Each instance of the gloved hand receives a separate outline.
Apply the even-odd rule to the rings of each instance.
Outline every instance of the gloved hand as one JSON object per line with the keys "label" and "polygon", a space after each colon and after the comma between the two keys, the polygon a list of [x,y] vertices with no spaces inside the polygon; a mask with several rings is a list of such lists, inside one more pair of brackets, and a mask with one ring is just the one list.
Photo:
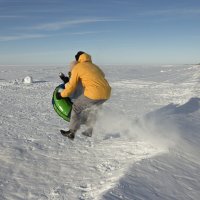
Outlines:
{"label": "gloved hand", "polygon": [[60,92],[57,92],[56,94],[56,98],[59,100],[63,98],[64,97],[62,97]]}
{"label": "gloved hand", "polygon": [[63,73],[59,73],[59,76],[64,83],[67,84],[65,83],[69,82],[69,78],[64,75]]}
{"label": "gloved hand", "polygon": [[67,100],[71,103],[72,103],[71,99],[69,98],[71,97],[66,97]]}

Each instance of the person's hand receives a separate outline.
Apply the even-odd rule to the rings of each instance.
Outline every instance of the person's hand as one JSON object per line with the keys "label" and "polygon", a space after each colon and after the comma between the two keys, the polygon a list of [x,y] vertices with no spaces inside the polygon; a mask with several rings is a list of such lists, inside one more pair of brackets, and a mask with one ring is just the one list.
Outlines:
{"label": "person's hand", "polygon": [[68,100],[68,102],[72,103],[71,99],[69,98],[71,97],[66,97],[66,100]]}
{"label": "person's hand", "polygon": [[69,77],[65,76],[62,72],[58,74],[60,75],[59,76],[61,79],[65,84],[69,82]]}
{"label": "person's hand", "polygon": [[69,82],[69,77],[65,77],[64,76],[63,81],[65,84]]}
{"label": "person's hand", "polygon": [[56,97],[58,100],[62,99],[61,93],[59,92],[56,93]]}

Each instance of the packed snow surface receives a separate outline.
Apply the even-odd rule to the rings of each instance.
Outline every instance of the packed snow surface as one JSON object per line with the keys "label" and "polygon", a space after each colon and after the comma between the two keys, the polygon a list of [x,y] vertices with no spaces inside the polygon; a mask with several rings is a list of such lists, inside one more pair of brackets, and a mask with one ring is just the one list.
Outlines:
{"label": "packed snow surface", "polygon": [[[92,138],[87,138],[81,135],[82,128],[77,134],[74,141],[70,141],[59,133],[59,129],[68,129],[68,123],[58,116],[53,109],[51,102],[52,94],[56,86],[61,83],[58,76],[60,71],[67,73],[67,67],[61,66],[0,66],[0,182],[0,200],[74,200],[78,199],[87,200],[113,200],[117,199],[130,200],[200,200],[200,194],[200,86],[200,65],[186,65],[178,66],[168,65],[166,66],[104,66],[103,69],[112,87],[112,98],[106,102],[99,114]],[[33,77],[33,84],[25,84],[21,81],[26,76]]]}

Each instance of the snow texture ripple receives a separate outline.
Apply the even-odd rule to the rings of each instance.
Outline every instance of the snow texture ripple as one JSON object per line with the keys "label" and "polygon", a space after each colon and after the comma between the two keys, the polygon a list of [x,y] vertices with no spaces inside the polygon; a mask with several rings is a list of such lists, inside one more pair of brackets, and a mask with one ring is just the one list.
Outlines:
{"label": "snow texture ripple", "polygon": [[[99,114],[97,123],[94,129],[94,134],[92,138],[86,138],[78,132],[74,141],[70,141],[60,135],[59,129],[68,129],[68,123],[57,116],[51,104],[52,91],[60,82],[57,74],[61,71],[67,73],[67,69],[62,66],[0,66],[0,131],[1,135],[0,146],[0,200],[73,200],[77,199],[88,200],[99,200],[103,199],[110,200],[118,199],[129,200],[198,200],[200,196],[200,149],[199,145],[200,141],[200,65],[192,65],[174,66],[170,65],[153,67],[145,66],[105,66],[104,70],[113,88],[112,97],[104,106]],[[26,85],[23,81],[24,77],[31,77],[31,83]]]}

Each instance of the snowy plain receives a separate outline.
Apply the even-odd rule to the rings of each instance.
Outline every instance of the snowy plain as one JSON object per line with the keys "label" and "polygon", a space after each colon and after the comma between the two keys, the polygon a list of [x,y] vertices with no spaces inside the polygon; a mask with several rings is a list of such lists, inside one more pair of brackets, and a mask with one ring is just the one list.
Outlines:
{"label": "snowy plain", "polygon": [[[1,66],[0,67],[0,200],[74,200],[78,199],[87,200],[113,200],[117,199],[130,200],[200,200],[200,86],[200,65],[158,66],[102,66],[112,87],[112,97],[105,104],[99,115],[92,138],[86,138],[78,132],[74,141],[70,141],[59,134],[59,129],[68,129],[68,124],[54,112],[51,102],[52,94],[56,86],[61,83],[58,76],[59,72],[67,73],[69,67],[63,66]],[[27,84],[22,81],[26,76],[32,76],[33,83]]]}

